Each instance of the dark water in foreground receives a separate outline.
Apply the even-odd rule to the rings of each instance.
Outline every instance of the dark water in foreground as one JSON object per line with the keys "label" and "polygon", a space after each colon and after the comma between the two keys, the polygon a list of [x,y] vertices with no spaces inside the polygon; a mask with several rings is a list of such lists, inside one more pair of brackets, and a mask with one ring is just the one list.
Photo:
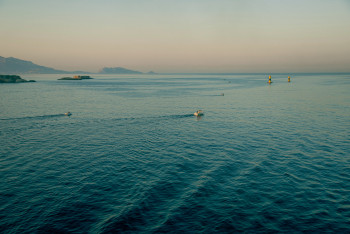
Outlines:
{"label": "dark water in foreground", "polygon": [[[155,76],[95,76],[95,80],[71,81],[56,81],[59,76],[47,75],[25,77],[39,81],[35,83],[0,84],[0,233],[171,233],[223,233],[246,232],[250,233],[269,232],[295,233],[304,232],[326,232],[347,233],[350,229],[350,75],[333,75],[295,76],[289,84],[283,75],[273,77],[274,84],[268,86],[266,75],[193,76],[189,75]],[[206,114],[199,120],[191,114],[199,108]],[[74,114],[69,118],[62,114],[69,110]]]}

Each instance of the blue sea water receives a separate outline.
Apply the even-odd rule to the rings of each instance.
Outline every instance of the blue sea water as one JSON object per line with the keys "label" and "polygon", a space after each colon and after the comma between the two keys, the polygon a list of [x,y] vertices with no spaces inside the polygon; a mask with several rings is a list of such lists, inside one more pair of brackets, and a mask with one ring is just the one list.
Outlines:
{"label": "blue sea water", "polygon": [[[0,84],[0,233],[238,233],[284,233],[323,232],[350,233],[350,74],[320,75],[297,74],[291,77],[291,82],[287,83],[287,75],[272,75],[273,84],[267,85],[267,75],[222,75],[91,75],[96,79],[76,81],[59,81],[60,75],[23,75],[24,79],[35,79],[36,83]],[[199,108],[206,114],[199,118],[192,115]],[[72,116],[63,116],[66,111],[72,112]]]}

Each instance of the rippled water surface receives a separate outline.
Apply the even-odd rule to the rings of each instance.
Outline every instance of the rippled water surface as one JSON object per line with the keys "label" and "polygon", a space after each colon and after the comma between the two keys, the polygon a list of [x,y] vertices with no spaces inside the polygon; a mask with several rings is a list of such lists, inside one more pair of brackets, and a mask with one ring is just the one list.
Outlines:
{"label": "rippled water surface", "polygon": [[[27,75],[22,78],[38,80],[36,83],[0,84],[0,233],[120,233],[170,233],[295,232],[350,232],[350,75],[338,75],[294,75],[290,84],[285,75],[274,75],[272,85],[267,85],[267,75],[136,75],[132,76],[96,75],[94,80],[70,81],[59,81],[57,75]],[[192,115],[199,108],[206,114],[200,119]],[[72,112],[72,117],[63,116],[66,111]]]}

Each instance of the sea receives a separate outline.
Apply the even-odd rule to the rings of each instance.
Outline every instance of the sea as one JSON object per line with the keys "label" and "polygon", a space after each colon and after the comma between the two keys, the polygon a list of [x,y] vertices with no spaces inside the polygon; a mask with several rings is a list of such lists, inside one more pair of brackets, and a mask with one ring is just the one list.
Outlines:
{"label": "sea", "polygon": [[[31,75],[21,76],[36,83],[0,84],[0,233],[229,233],[350,233],[350,74],[272,74],[272,83],[268,84],[268,74],[145,74],[135,75],[91,74],[92,80],[57,80],[65,75]],[[197,117],[193,113],[200,109],[205,115]],[[64,115],[69,111],[71,116]]]}

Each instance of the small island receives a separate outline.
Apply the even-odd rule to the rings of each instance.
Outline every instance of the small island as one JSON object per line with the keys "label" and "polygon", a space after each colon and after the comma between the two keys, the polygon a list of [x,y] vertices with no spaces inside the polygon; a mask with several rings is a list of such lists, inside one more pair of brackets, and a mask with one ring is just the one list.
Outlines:
{"label": "small island", "polygon": [[27,81],[27,80],[21,78],[20,76],[16,75],[0,75],[0,83],[17,83],[32,82],[36,82],[35,80],[31,80]]}
{"label": "small island", "polygon": [[85,76],[75,75],[77,76],[69,77],[64,77],[57,80],[77,80],[90,79],[94,79],[89,76]]}

